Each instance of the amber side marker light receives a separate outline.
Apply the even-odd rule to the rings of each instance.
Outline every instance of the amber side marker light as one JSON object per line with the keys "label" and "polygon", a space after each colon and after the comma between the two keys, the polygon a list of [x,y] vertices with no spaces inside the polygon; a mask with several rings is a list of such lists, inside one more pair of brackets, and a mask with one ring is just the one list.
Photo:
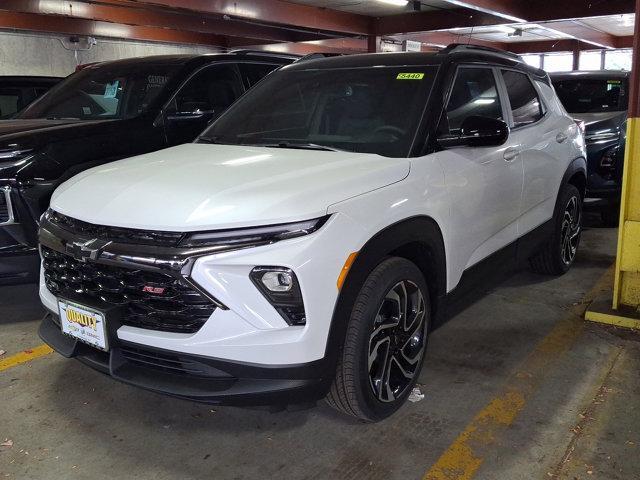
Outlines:
{"label": "amber side marker light", "polygon": [[337,287],[339,291],[340,291],[345,281],[349,271],[355,260],[359,252],[352,252],[346,260],[337,280]]}

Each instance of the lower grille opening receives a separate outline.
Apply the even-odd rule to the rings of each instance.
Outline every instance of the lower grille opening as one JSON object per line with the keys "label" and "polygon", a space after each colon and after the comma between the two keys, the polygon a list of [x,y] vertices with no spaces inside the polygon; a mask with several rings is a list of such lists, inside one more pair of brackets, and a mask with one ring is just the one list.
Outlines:
{"label": "lower grille opening", "polygon": [[41,250],[45,283],[50,292],[57,296],[101,301],[110,305],[121,306],[124,312],[122,323],[126,325],[153,330],[182,333],[193,333],[199,330],[216,309],[215,305],[206,297],[194,289],[185,281],[168,274],[131,269],[89,262],[82,262],[70,256],[42,246]]}
{"label": "lower grille opening", "polygon": [[9,223],[11,219],[10,205],[9,196],[9,190],[5,188],[0,188],[0,224]]}
{"label": "lower grille opening", "polygon": [[153,369],[172,374],[211,378],[218,378],[231,379],[232,377],[224,372],[211,367],[205,364],[190,360],[183,359],[178,354],[174,354],[134,347],[128,346],[120,348],[121,355],[130,363],[141,367]]}

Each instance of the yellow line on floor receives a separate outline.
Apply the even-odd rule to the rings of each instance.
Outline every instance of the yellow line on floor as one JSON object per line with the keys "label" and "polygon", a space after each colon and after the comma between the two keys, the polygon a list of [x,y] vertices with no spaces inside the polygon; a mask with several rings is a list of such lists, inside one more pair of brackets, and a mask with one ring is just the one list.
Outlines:
{"label": "yellow line on floor", "polygon": [[423,480],[471,480],[480,467],[489,448],[494,445],[500,433],[511,424],[522,410],[553,362],[570,347],[573,342],[580,334],[584,326],[583,316],[585,305],[601,291],[606,289],[612,282],[613,268],[610,268],[597,282],[581,303],[572,308],[569,314],[557,323],[550,333],[543,339],[537,345],[502,388],[500,393],[491,400],[485,407],[480,410],[463,431],[424,475]]}
{"label": "yellow line on floor", "polygon": [[0,360],[0,372],[21,364],[28,362],[32,360],[52,353],[54,351],[47,345],[43,344],[31,349],[25,350],[19,353]]}

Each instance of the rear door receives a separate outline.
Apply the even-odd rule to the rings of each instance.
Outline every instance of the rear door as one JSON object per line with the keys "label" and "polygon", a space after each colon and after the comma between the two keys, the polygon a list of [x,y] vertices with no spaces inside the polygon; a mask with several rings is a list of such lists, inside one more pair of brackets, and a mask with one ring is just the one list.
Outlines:
{"label": "rear door", "polygon": [[[569,119],[557,113],[551,88],[539,82],[536,86],[529,75],[520,71],[501,68],[500,75],[506,93],[511,136],[523,165],[524,175],[520,218],[518,226],[518,236],[525,235],[548,220],[552,218],[559,186],[570,155],[571,134],[570,129],[576,125]],[[542,90],[545,86],[548,90],[547,94]]]}
{"label": "rear door", "polygon": [[[515,143],[509,138],[506,144],[499,146],[450,148],[436,153],[445,172],[445,180],[449,191],[451,231],[455,233],[453,241],[456,254],[454,260],[458,265],[452,266],[459,271],[463,271],[494,252],[516,240],[523,178],[522,160],[515,152]],[[494,67],[463,66],[458,67],[439,127],[439,134],[456,134],[467,117],[475,115],[506,121],[507,110],[498,85],[498,72]]]}

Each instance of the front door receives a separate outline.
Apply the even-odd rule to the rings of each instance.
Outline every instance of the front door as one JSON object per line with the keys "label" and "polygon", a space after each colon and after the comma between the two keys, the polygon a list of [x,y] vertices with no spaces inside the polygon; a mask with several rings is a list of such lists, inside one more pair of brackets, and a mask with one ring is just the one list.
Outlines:
{"label": "front door", "polygon": [[[497,147],[453,147],[436,153],[444,170],[445,184],[449,192],[451,232],[457,232],[452,240],[452,250],[450,258],[454,264],[451,271],[453,282],[466,269],[517,239],[517,227],[523,182],[522,160],[513,142],[510,138],[504,145]],[[457,71],[439,128],[439,134],[459,134],[463,120],[470,116],[488,117],[505,121],[506,115],[505,106],[499,93],[496,70],[489,67],[461,66]]]}
{"label": "front door", "polygon": [[244,91],[242,81],[235,64],[228,63],[209,66],[197,72],[183,85],[165,110],[164,119],[165,129],[168,145],[176,145],[191,142],[205,129],[210,121],[224,112]]}

